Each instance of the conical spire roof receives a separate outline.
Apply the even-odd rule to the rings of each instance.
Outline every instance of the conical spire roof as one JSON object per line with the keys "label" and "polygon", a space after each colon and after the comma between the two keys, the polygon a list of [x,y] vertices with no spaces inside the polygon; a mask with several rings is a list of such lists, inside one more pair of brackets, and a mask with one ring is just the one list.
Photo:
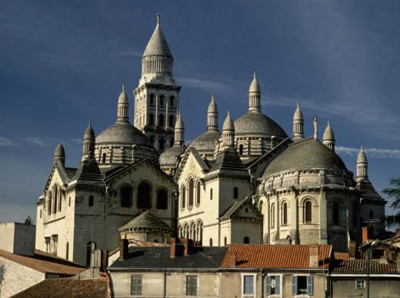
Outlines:
{"label": "conical spire roof", "polygon": [[298,104],[297,102],[296,109],[293,116],[293,120],[304,121],[303,115],[301,110],[299,102]]}
{"label": "conical spire roof", "polygon": [[84,136],[84,140],[95,140],[95,134],[91,125],[91,123],[89,120],[89,124],[85,131]]}
{"label": "conical spire roof", "polygon": [[357,159],[357,163],[368,163],[366,155],[364,152],[363,147],[361,146]]}
{"label": "conical spire roof", "polygon": [[178,112],[175,124],[175,130],[178,129],[184,129],[184,123],[182,118],[181,115],[180,111],[178,111]]}
{"label": "conical spire roof", "polygon": [[129,100],[125,89],[125,85],[123,85],[122,88],[122,90],[120,94],[118,99],[118,103],[122,103],[125,104],[129,103]]}
{"label": "conical spire roof", "polygon": [[250,85],[249,89],[249,93],[261,93],[260,85],[259,84],[257,80],[256,74],[254,71],[253,78],[253,79]]}
{"label": "conical spire roof", "polygon": [[335,137],[332,129],[330,125],[330,123],[328,120],[327,125],[327,126],[324,132],[323,139],[323,140],[327,140],[334,141],[335,139]]}
{"label": "conical spire roof", "polygon": [[54,158],[65,158],[65,152],[64,148],[62,144],[58,144],[56,147],[54,154]]}
{"label": "conical spire roof", "polygon": [[167,42],[161,29],[160,24],[160,14],[158,14],[157,17],[157,24],[155,29],[148,43],[144,52],[143,57],[150,56],[166,56],[172,58],[172,54],[171,53]]}
{"label": "conical spire roof", "polygon": [[208,108],[208,113],[218,113],[217,105],[216,103],[214,94],[212,94],[211,100],[209,105]]}
{"label": "conical spire roof", "polygon": [[227,116],[224,122],[223,127],[223,131],[234,131],[235,128],[234,125],[233,121],[230,114],[230,111],[228,111]]}

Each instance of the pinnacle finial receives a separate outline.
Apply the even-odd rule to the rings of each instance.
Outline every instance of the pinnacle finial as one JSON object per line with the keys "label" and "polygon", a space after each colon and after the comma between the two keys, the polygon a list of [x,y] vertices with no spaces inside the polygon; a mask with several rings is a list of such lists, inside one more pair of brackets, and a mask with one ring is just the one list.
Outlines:
{"label": "pinnacle finial", "polygon": [[255,80],[257,80],[256,71],[254,71],[253,78]]}
{"label": "pinnacle finial", "polygon": [[91,120],[89,120],[88,125],[90,128],[91,126]]}
{"label": "pinnacle finial", "polygon": [[318,139],[318,117],[315,115],[313,119],[314,129],[314,139]]}
{"label": "pinnacle finial", "polygon": [[157,13],[157,25],[160,25],[160,13]]}
{"label": "pinnacle finial", "polygon": [[122,91],[125,92],[125,84],[123,84],[122,87]]}

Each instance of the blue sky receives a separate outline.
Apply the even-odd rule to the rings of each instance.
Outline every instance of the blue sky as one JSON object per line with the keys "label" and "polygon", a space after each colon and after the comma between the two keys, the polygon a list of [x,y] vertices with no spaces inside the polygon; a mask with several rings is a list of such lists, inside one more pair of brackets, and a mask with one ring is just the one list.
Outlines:
{"label": "blue sky", "polygon": [[297,100],[301,103],[306,120],[306,135],[312,135],[312,116],[318,114],[320,137],[329,119],[336,135],[338,151],[351,171],[355,171],[356,155],[361,144],[367,149],[370,165],[370,177],[379,192],[387,186],[390,177],[400,176],[400,117],[400,54],[400,1],[339,0],[197,1],[70,1],[2,0],[0,6],[0,221],[22,221],[28,215],[35,217],[36,202],[43,189],[51,167],[54,149],[57,143],[63,143],[66,150],[68,167],[77,167],[81,156],[81,138],[90,119],[97,134],[115,121],[117,99],[123,83],[130,92],[137,86],[141,70],[141,56],[155,26],[157,12],[161,12],[161,25],[174,57],[174,76],[181,87],[181,109],[186,128],[186,140],[193,139],[205,129],[207,107],[212,91],[216,95],[221,123],[229,108],[235,120],[247,110],[247,90],[255,70],[263,92],[263,111],[275,120],[291,135],[291,120]]}

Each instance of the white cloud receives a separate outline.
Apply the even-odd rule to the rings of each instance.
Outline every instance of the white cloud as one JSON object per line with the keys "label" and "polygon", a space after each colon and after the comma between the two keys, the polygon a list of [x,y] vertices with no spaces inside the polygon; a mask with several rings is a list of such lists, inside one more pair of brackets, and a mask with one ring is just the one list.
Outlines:
{"label": "white cloud", "polygon": [[[368,158],[377,158],[400,159],[400,150],[398,149],[394,149],[372,148],[365,148],[364,151],[366,154]],[[338,146],[337,145],[336,150],[337,153],[349,156],[357,156],[360,150],[360,148],[354,148],[342,146]]]}
{"label": "white cloud", "polygon": [[15,146],[15,144],[11,139],[3,137],[0,137],[0,147],[4,147]]}
{"label": "white cloud", "polygon": [[46,146],[45,142],[40,139],[41,138],[35,137],[28,137],[27,140],[30,143],[36,145],[42,146]]}

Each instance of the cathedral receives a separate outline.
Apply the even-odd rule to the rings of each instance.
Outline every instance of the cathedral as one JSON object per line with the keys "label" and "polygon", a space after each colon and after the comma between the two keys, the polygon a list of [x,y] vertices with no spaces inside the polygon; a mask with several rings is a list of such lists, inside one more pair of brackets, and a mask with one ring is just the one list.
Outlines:
{"label": "cathedral", "polygon": [[97,135],[90,122],[83,135],[82,159],[77,167],[67,167],[65,148],[60,143],[55,149],[53,166],[37,205],[36,248],[84,265],[90,263],[90,249],[97,248],[110,251],[118,249],[120,239],[127,239],[131,245],[170,243],[172,237],[186,237],[203,246],[223,246],[235,243],[300,244],[331,244],[336,252],[348,252],[359,244],[361,227],[367,225],[372,238],[384,232],[384,225],[380,220],[384,215],[385,200],[376,192],[368,177],[368,161],[362,147],[357,158],[357,172],[355,178],[335,151],[335,136],[329,121],[320,141],[318,133],[318,118],[313,117],[314,132],[308,137],[304,130],[304,118],[299,104],[295,107],[291,137],[276,122],[262,111],[260,86],[255,73],[249,86],[247,111],[235,121],[228,111],[222,113],[224,119],[222,128],[219,127],[219,114],[216,97],[212,94],[204,120],[207,124],[203,133],[187,144],[185,140],[184,115],[179,112],[181,86],[176,83],[173,76],[173,57],[160,25],[159,15],[156,27],[143,53],[141,78],[133,94],[134,113],[132,123],[129,118],[130,100],[124,86],[116,101],[116,121]]}

